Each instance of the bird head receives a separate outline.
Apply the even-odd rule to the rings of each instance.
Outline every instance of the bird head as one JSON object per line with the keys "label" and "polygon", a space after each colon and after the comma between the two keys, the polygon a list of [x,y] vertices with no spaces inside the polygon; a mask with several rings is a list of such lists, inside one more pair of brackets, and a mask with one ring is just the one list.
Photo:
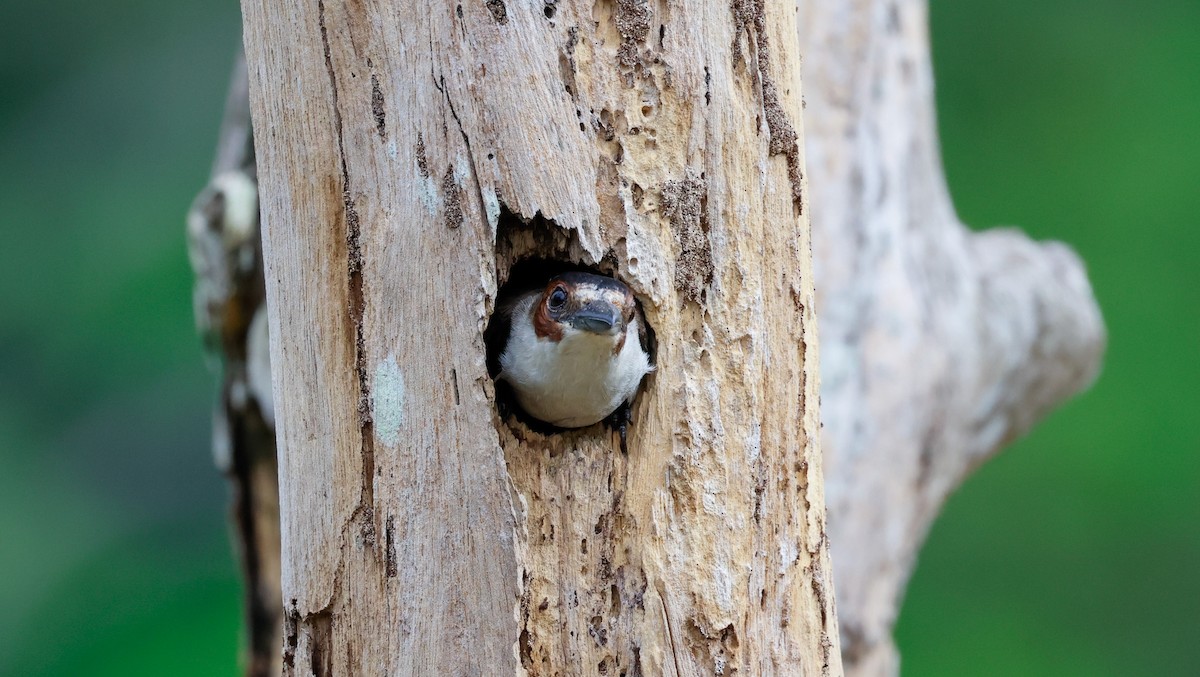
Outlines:
{"label": "bird head", "polygon": [[538,337],[560,342],[564,336],[580,334],[611,338],[615,341],[623,339],[626,328],[636,312],[636,304],[633,294],[627,286],[613,278],[581,272],[567,272],[553,277],[535,301],[532,310],[534,328]]}

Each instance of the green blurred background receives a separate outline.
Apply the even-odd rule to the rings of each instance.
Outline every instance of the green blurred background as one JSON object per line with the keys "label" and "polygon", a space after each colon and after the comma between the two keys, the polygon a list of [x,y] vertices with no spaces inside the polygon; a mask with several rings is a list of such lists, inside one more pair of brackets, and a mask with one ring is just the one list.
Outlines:
{"label": "green blurred background", "polygon": [[[897,629],[906,675],[1200,675],[1200,309],[1200,0],[933,1],[932,18],[941,128],[948,176],[961,216],[973,225],[1018,224],[1037,237],[1069,241],[1086,259],[1111,333],[1105,371],[1093,390],[1072,402],[980,472],[953,498],[924,551]],[[239,583],[225,523],[226,490],[210,462],[208,435],[212,382],[193,331],[182,215],[207,176],[239,27],[238,4],[228,0],[48,0],[35,4],[5,0],[0,10],[0,426],[0,675],[235,675],[240,629]]]}

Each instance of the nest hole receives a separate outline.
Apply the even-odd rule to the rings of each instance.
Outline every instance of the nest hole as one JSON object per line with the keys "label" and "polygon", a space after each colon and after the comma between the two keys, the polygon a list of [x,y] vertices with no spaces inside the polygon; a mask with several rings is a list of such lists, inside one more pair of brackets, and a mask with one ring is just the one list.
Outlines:
{"label": "nest hole", "polygon": [[[531,219],[520,218],[502,205],[497,234],[497,271],[501,282],[493,312],[485,330],[488,374],[495,382],[495,402],[501,423],[512,428],[514,420],[531,431],[544,435],[560,433],[567,430],[534,418],[521,409],[509,384],[502,380],[496,380],[501,371],[500,358],[511,331],[511,322],[506,312],[516,298],[532,290],[544,289],[553,277],[568,272],[581,272],[619,279],[615,257],[608,256],[597,265],[586,265],[569,259],[573,233],[538,215]],[[647,345],[652,365],[656,352],[656,342],[653,328],[646,322]],[[642,310],[643,304],[634,291],[635,301]]]}

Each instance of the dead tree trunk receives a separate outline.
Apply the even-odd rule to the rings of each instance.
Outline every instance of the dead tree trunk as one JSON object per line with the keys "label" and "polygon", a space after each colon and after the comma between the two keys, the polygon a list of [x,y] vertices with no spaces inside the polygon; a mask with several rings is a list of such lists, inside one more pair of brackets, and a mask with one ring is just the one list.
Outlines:
{"label": "dead tree trunk", "polygon": [[[279,447],[285,674],[837,674],[841,672],[825,532],[817,415],[816,343],[804,187],[795,7],[784,1],[734,2],[715,11],[663,2],[419,3],[244,1],[243,6],[261,194],[265,269]],[[640,297],[657,337],[657,369],[636,405],[628,458],[601,427],[545,436],[496,415],[482,336],[498,290],[516,266],[547,259],[588,265],[626,280]]]}

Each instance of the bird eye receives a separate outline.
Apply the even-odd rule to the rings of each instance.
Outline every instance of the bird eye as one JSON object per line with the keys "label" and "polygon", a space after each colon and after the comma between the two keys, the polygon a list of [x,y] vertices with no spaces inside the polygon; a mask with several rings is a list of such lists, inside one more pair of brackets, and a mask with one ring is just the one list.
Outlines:
{"label": "bird eye", "polygon": [[562,287],[556,287],[551,294],[549,298],[549,308],[556,310],[561,309],[566,303],[568,296],[566,290]]}

